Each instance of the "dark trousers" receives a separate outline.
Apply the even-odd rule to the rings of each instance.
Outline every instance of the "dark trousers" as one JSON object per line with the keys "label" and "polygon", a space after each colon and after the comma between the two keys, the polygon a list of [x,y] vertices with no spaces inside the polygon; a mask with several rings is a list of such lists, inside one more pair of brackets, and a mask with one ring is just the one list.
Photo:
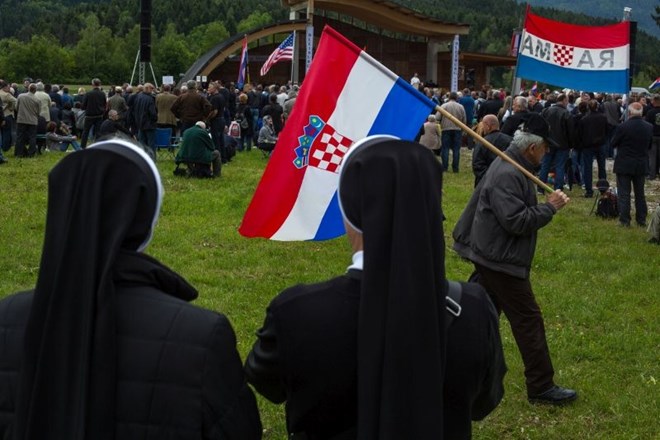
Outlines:
{"label": "dark trousers", "polygon": [[649,158],[649,178],[654,179],[659,174],[660,166],[660,136],[654,136],[652,142],[651,147],[648,152]]}
{"label": "dark trousers", "polygon": [[13,144],[13,134],[12,134],[14,123],[14,116],[4,116],[4,124],[1,130],[1,142],[2,150],[6,152],[10,149]]}
{"label": "dark trousers", "polygon": [[553,380],[554,372],[546,339],[543,317],[540,308],[535,299],[529,279],[522,279],[491,270],[481,265],[475,264],[476,269],[480,276],[479,283],[484,287],[491,297],[499,313],[503,311],[510,323],[512,331],[522,357],[525,369],[526,384],[528,395],[534,395],[542,393],[550,389],[554,384]]}
{"label": "dark trousers", "polygon": [[462,133],[461,130],[443,130],[442,134],[441,158],[444,171],[447,171],[449,166],[449,151],[452,151],[452,169],[455,173],[459,171],[460,150],[461,144],[461,137]]}
{"label": "dark trousers", "polygon": [[619,216],[619,222],[625,225],[630,225],[631,219],[631,185],[635,195],[635,214],[637,223],[640,225],[646,224],[647,206],[644,193],[645,175],[638,175],[616,174]]}
{"label": "dark trousers", "polygon": [[137,138],[137,140],[145,146],[148,147],[156,154],[156,129],[139,129]]}
{"label": "dark trousers", "polygon": [[[18,123],[17,126],[17,138],[14,152],[16,157],[28,157],[33,156],[37,153],[36,134],[37,125]],[[29,143],[29,149],[25,152],[25,145]]]}
{"label": "dark trousers", "polygon": [[222,163],[227,163],[229,159],[224,143],[224,136],[225,122],[224,117],[220,116],[213,119],[210,124],[212,138],[215,146],[216,150],[220,152],[221,158]]}
{"label": "dark trousers", "polygon": [[87,115],[85,118],[83,131],[81,141],[81,148],[84,149],[86,148],[90,132],[93,128],[94,138],[98,137],[103,119],[102,115],[96,116],[91,116]]}
{"label": "dark trousers", "polygon": [[219,177],[221,174],[221,155],[219,151],[215,150],[212,154],[212,172],[214,177]]}
{"label": "dark trousers", "polygon": [[552,148],[549,153],[546,153],[543,157],[541,164],[541,169],[539,175],[540,180],[547,183],[549,172],[554,168],[555,172],[554,185],[554,189],[563,189],[565,178],[565,165],[569,155],[569,150]]}
{"label": "dark trousers", "polygon": [[585,148],[587,149],[582,150],[582,182],[585,188],[585,194],[589,195],[593,195],[593,168],[594,150],[590,148]]}
{"label": "dark trousers", "polygon": [[184,133],[184,132],[195,125],[197,121],[190,121],[186,122],[184,121],[180,121],[181,123],[180,131],[181,135],[182,138]]}

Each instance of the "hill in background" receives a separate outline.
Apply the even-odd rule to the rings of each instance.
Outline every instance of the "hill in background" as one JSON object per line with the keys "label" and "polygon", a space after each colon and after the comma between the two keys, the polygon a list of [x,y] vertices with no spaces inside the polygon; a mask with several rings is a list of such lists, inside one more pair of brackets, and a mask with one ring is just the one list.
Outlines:
{"label": "hill in background", "polygon": [[580,13],[596,17],[600,17],[612,20],[621,20],[623,16],[623,11],[624,7],[632,7],[632,20],[638,21],[638,28],[660,39],[660,27],[657,26],[651,15],[655,11],[655,7],[660,4],[657,0],[581,0],[577,1],[573,0],[517,0],[521,3],[529,3],[532,7],[537,6]]}

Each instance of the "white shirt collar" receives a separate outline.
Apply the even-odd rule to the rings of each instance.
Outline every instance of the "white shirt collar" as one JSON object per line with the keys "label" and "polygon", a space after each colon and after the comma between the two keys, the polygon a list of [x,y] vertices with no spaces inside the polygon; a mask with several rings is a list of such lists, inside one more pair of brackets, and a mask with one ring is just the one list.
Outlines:
{"label": "white shirt collar", "polygon": [[358,270],[362,271],[363,269],[363,251],[358,251],[353,254],[352,259],[352,264],[346,269],[349,270]]}

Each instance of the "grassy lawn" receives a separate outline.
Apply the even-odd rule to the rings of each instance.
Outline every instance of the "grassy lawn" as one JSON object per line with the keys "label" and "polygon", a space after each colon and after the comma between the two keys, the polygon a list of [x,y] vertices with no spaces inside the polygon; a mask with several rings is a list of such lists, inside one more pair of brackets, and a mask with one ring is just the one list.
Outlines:
{"label": "grassy lawn", "polygon": [[[527,403],[520,357],[507,321],[503,318],[501,328],[509,372],[505,379],[506,396],[499,408],[484,421],[474,425],[474,439],[660,439],[659,409],[660,319],[660,246],[646,244],[647,234],[642,228],[619,228],[616,221],[606,221],[589,214],[594,200],[582,198],[582,190],[574,187],[571,202],[540,234],[531,280],[544,313],[548,338],[558,383],[579,390],[579,401],[565,408],[532,406]],[[266,162],[258,151],[239,154],[232,163],[224,168],[220,180],[193,180],[172,176],[173,162],[164,158],[158,161],[166,192],[162,214],[149,253],[187,278],[201,293],[196,305],[226,313],[236,330],[241,355],[245,357],[261,324],[269,301],[283,288],[296,283],[320,281],[342,273],[350,260],[350,249],[344,238],[325,242],[274,242],[240,237],[237,230]],[[17,290],[33,288],[38,272],[45,221],[48,172],[64,154],[52,152],[30,160],[19,160],[9,156],[10,163],[0,166],[0,228],[3,275],[0,279],[0,298]],[[445,175],[444,197],[447,277],[466,280],[473,267],[451,252],[451,231],[471,193],[473,178],[466,149],[459,173]],[[285,439],[283,408],[259,399],[266,439]],[[646,185],[650,209],[660,202],[659,185]],[[70,261],[73,271],[77,262]]]}

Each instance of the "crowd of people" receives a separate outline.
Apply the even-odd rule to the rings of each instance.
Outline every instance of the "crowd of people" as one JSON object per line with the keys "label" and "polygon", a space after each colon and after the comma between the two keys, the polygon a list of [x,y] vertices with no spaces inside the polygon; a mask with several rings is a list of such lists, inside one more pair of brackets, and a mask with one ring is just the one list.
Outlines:
{"label": "crowd of people", "polygon": [[[192,80],[177,88],[167,84],[158,89],[152,84],[112,86],[105,91],[99,78],[92,79],[90,89],[81,88],[72,96],[67,88],[26,78],[22,86],[0,79],[0,100],[3,110],[0,164],[7,163],[6,153],[13,147],[15,157],[28,158],[47,150],[67,151],[70,145],[74,151],[86,148],[91,139],[98,139],[119,133],[137,140],[156,154],[157,129],[170,129],[170,138],[182,139],[186,130],[202,121],[223,164],[231,161],[234,142],[238,152],[251,151],[254,146],[270,154],[286,119],[291,112],[297,96],[298,86],[293,84],[268,86],[247,84],[239,91],[232,82],[225,86],[221,80],[203,84]],[[230,132],[229,127],[234,121],[237,132]],[[264,124],[264,116],[269,123]]]}
{"label": "crowd of people", "polygon": [[[475,130],[501,151],[508,149],[515,131],[533,114],[539,114],[550,126],[550,138],[552,143],[537,170],[542,181],[559,190],[572,190],[573,186],[582,187],[584,198],[593,198],[601,188],[593,183],[607,181],[607,160],[613,161],[613,171],[616,176],[616,187],[619,218],[621,226],[631,226],[631,194],[634,194],[636,223],[640,226],[647,226],[648,209],[644,190],[645,182],[660,179],[660,93],[650,97],[632,94],[624,101],[621,95],[601,93],[545,90],[539,93],[524,91],[514,96],[503,90],[496,90],[485,84],[480,91],[465,89],[460,92],[444,93],[441,89],[425,87],[418,77],[412,77],[411,83],[453,116]],[[418,140],[438,154],[445,171],[459,172],[460,151],[462,145],[473,149],[472,164],[476,187],[496,155],[464,133],[450,120],[438,112],[420,128]],[[594,160],[598,179],[594,180]],[[544,192],[542,188],[538,188],[539,194]]]}
{"label": "crowd of people", "polygon": [[[657,162],[660,97],[655,97],[651,109],[634,100],[623,108],[611,97],[582,94],[575,101],[570,93],[523,94],[509,98],[488,89],[482,102],[469,91],[432,96],[444,110],[465,124],[476,125],[484,138],[504,152],[502,157],[476,142],[473,154],[475,189],[452,234],[454,251],[475,265],[470,284],[446,280],[442,200],[444,172],[460,172],[461,127],[439,113],[429,116],[420,131],[419,143],[378,135],[357,141],[344,158],[339,174],[337,198],[353,254],[346,273],[324,282],[287,288],[272,299],[253,347],[242,365],[234,332],[227,316],[191,305],[198,292],[182,276],[144,253],[153,235],[163,196],[161,179],[153,160],[157,128],[166,128],[183,139],[179,155],[191,163],[210,163],[211,175],[219,176],[222,162],[229,162],[226,135],[238,126],[237,151],[272,150],[295,100],[295,88],[248,86],[238,92],[213,81],[204,89],[193,80],[176,91],[165,85],[158,94],[150,82],[136,88],[116,86],[106,94],[97,78],[89,91],[68,98],[40,82],[28,81],[22,94],[0,79],[4,115],[2,147],[13,145],[12,118],[16,116],[15,154],[21,158],[37,155],[36,127],[48,112],[45,133],[50,146],[78,151],[63,158],[49,174],[49,197],[42,261],[35,290],[6,297],[0,304],[0,437],[27,439],[56,438],[79,439],[186,438],[259,439],[264,434],[253,390],[275,403],[286,402],[286,425],[290,439],[471,439],[471,421],[484,419],[502,400],[506,368],[499,332],[499,313],[506,315],[523,360],[527,399],[533,403],[561,405],[574,401],[579,393],[556,384],[542,314],[529,279],[539,230],[570,202],[565,184],[584,184],[584,197],[593,197],[591,178],[594,157],[602,170],[611,148],[619,193],[620,223],[630,226],[630,190],[634,190],[637,225],[646,225],[645,180],[657,178]],[[519,169],[539,174],[556,188],[539,204],[538,189]],[[569,156],[582,166],[562,172]],[[66,118],[55,110],[60,104],[72,111]]]}

